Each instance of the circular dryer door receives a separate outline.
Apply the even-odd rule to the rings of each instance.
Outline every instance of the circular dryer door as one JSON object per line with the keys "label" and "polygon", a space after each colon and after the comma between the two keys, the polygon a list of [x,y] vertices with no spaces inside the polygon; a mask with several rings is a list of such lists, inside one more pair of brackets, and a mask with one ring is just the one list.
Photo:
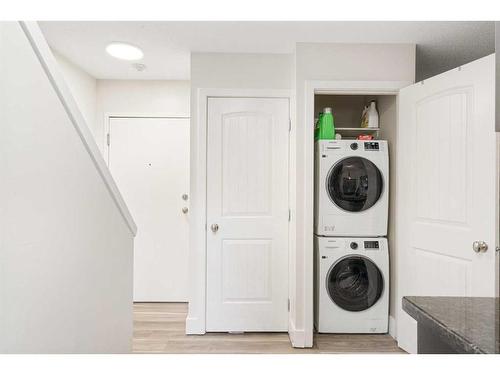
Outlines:
{"label": "circular dryer door", "polygon": [[358,212],[366,210],[373,206],[379,199],[382,193],[383,187],[383,180],[382,175],[376,165],[369,160],[361,157],[348,157],[338,162],[331,168],[326,181],[328,194],[333,203],[342,209],[351,212]]}
{"label": "circular dryer door", "polygon": [[348,311],[362,311],[367,309],[374,305],[381,297],[384,287],[383,275],[379,269],[370,259],[359,256],[349,256],[338,261],[330,270],[327,276],[326,285],[328,293],[333,302],[341,308]]}

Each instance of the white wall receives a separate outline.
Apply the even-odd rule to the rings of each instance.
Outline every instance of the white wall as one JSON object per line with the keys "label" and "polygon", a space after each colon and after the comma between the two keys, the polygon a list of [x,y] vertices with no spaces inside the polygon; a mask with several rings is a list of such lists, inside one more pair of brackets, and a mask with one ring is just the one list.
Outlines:
{"label": "white wall", "polygon": [[[497,162],[496,161],[497,168],[497,186],[496,215],[497,225],[500,225],[500,208],[500,132],[496,132],[496,142]],[[496,297],[500,297],[500,253],[498,250],[496,253],[496,271],[497,269],[496,278]],[[500,231],[497,231],[496,238],[496,243],[495,245],[496,249],[500,247]],[[496,68],[499,67],[497,59],[496,61]],[[497,75],[497,85],[499,78]],[[498,59],[498,53],[495,58]],[[497,112],[500,108],[496,108]],[[499,94],[496,94],[498,99]]]}
{"label": "white wall", "polygon": [[157,115],[189,117],[189,101],[190,85],[189,81],[143,80],[97,80],[54,50],[52,50],[67,83],[88,125],[91,130],[102,153],[105,146],[105,115],[110,113],[124,115]]}
{"label": "white wall", "polygon": [[190,286],[189,311],[186,328],[188,333],[203,333],[205,325],[205,307],[204,303],[205,283],[205,250],[203,243],[205,228],[205,213],[202,208],[202,201],[206,195],[201,186],[203,179],[205,166],[200,162],[205,150],[206,140],[198,138],[198,133],[205,124],[198,124],[198,90],[202,88],[210,89],[291,89],[293,60],[291,55],[277,54],[234,54],[212,53],[192,53],[191,58],[191,112],[190,157],[191,161],[190,176],[191,205],[190,226]]}
{"label": "white wall", "polygon": [[[495,53],[495,67],[496,93],[500,93],[500,21],[495,21],[495,45],[494,49]],[[496,132],[500,132],[500,95],[496,94],[495,111],[496,115],[495,120],[495,128]]]}
{"label": "white wall", "polygon": [[91,130],[95,129],[96,111],[96,89],[97,83],[96,79],[61,55],[56,51],[52,50],[54,56],[73,95],[78,104],[83,116]]}
{"label": "white wall", "polygon": [[104,151],[105,143],[105,114],[122,115],[159,115],[175,117],[189,117],[189,103],[190,85],[189,81],[133,80],[97,80],[97,105],[95,126],[93,130],[97,142],[100,149]]}
{"label": "white wall", "polygon": [[[292,63],[292,56],[284,54],[236,54],[214,53],[193,53],[191,56],[191,91],[195,101],[195,93],[198,88],[232,88],[255,89],[261,88],[268,89],[286,89],[291,87]],[[193,109],[197,106],[192,105]]]}
{"label": "white wall", "polygon": [[306,118],[306,99],[305,95],[306,81],[311,80],[338,81],[414,81],[415,73],[415,46],[398,44],[335,44],[313,43],[297,43],[296,49],[294,86],[296,97],[296,134],[292,134],[296,142],[296,222],[296,253],[292,255],[295,259],[296,273],[296,289],[291,291],[295,298],[291,303],[292,309],[291,314],[297,331],[302,333],[305,346],[312,346],[313,318],[313,279],[312,275],[313,247],[313,204],[313,145],[304,142],[307,132],[312,135],[314,118]]}
{"label": "white wall", "polygon": [[357,44],[313,43],[297,43],[296,50],[296,70],[297,78],[312,80],[374,81],[382,81],[386,80],[397,81],[414,81],[415,71],[415,45],[411,44]]}
{"label": "white wall", "polygon": [[[117,196],[110,193],[109,186],[104,184],[103,171],[96,168],[96,164],[104,165],[102,158],[96,162],[95,156],[100,157],[95,144],[84,144],[68,114],[72,114],[79,124],[83,123],[70,95],[63,96],[74,112],[67,111],[48,78],[19,24],[0,22],[0,324],[0,353],[105,353],[130,351],[132,335],[133,233],[116,204]],[[93,141],[87,129],[82,127],[84,139]],[[59,74],[55,62],[52,57],[51,68]],[[51,53],[45,43],[45,52]]]}

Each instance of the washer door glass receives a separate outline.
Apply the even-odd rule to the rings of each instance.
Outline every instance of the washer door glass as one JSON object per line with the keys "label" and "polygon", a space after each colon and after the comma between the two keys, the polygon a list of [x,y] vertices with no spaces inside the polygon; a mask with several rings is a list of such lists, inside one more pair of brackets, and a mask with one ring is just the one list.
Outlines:
{"label": "washer door glass", "polygon": [[384,282],[382,274],[379,269],[372,261],[367,258],[356,256],[351,256],[342,259],[333,266],[327,277],[327,290],[329,295],[333,302],[343,309],[349,311],[362,311],[368,309],[378,301],[382,294],[384,287]]}
{"label": "washer door glass", "polygon": [[358,212],[366,210],[373,206],[379,199],[382,193],[383,185],[382,175],[377,167],[370,160],[360,157],[349,157],[340,161],[332,167],[327,178],[327,191],[331,200],[340,208],[352,212]]}

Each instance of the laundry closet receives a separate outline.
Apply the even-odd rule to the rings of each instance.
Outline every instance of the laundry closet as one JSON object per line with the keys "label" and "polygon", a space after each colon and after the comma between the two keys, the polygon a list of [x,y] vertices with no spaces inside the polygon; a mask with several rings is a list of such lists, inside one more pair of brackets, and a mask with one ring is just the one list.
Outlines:
{"label": "laundry closet", "polygon": [[[314,326],[317,333],[388,333],[390,298],[392,291],[391,255],[394,244],[394,213],[390,211],[394,204],[396,186],[394,173],[397,126],[397,95],[372,93],[368,94],[316,92],[314,96],[314,112],[316,117],[324,111],[332,112],[335,132],[322,140],[319,132],[314,141]],[[373,127],[373,118],[362,127],[363,112],[371,107],[372,113],[376,109],[377,118]]]}
{"label": "laundry closet", "polygon": [[[298,75],[297,83],[305,77],[309,78],[297,91],[303,90],[304,96],[297,95],[297,119],[302,120],[307,141],[305,147],[306,171],[298,176],[307,178],[304,196],[310,216],[305,215],[311,230],[305,230],[306,246],[310,246],[310,264],[305,267],[310,279],[311,320],[310,331],[341,333],[387,333],[396,338],[400,347],[414,354],[417,350],[417,324],[401,307],[402,297],[412,295],[495,296],[495,254],[481,251],[480,244],[496,242],[498,215],[493,204],[498,194],[494,122],[494,56],[490,55],[415,84],[407,81],[410,71],[396,73],[398,56],[386,59],[372,50],[369,61],[352,59],[354,46],[333,46],[327,62],[316,45],[297,49],[299,54],[307,55],[307,61],[321,61]],[[324,108],[331,108],[340,140],[314,141],[314,120]],[[372,100],[376,100],[379,117],[378,129],[360,129],[362,110]],[[356,140],[359,134],[373,135],[374,140]],[[386,152],[388,169],[376,155]],[[378,63],[374,64],[372,56],[378,56]],[[346,57],[340,64],[339,56]],[[377,47],[386,51],[390,47]]]}
{"label": "laundry closet", "polygon": [[[294,56],[266,56],[194,54],[191,99],[191,160],[190,255],[191,293],[186,328],[187,334],[201,334],[212,331],[288,331],[293,347],[313,347],[315,326],[321,332],[368,333],[390,333],[406,351],[414,352],[416,326],[400,307],[404,295],[434,293],[465,294],[468,288],[479,288],[480,282],[464,280],[468,265],[479,264],[464,243],[471,243],[490,234],[462,239],[454,248],[464,248],[461,258],[470,263],[459,262],[449,244],[450,239],[458,239],[465,213],[480,213],[470,202],[493,195],[489,187],[469,182],[481,180],[481,172],[492,170],[473,150],[478,148],[490,154],[494,153],[486,127],[491,119],[481,117],[490,107],[491,58],[415,84],[415,45],[297,43]],[[315,119],[324,108],[331,108],[337,133],[343,138],[322,141],[323,149],[315,148],[314,131]],[[378,127],[361,130],[362,111],[373,99],[376,103],[379,119]],[[262,221],[262,229],[276,228],[276,236],[248,231],[257,215]],[[484,97],[484,110],[477,111],[475,123],[462,113],[474,114],[476,92]],[[229,235],[230,223],[237,216],[243,234]],[[223,138],[221,129],[231,129],[228,122],[237,132]],[[225,180],[220,179],[220,165],[227,165]],[[263,207],[257,211],[246,202],[256,202]],[[373,136],[370,140],[357,140],[363,134]],[[466,168],[468,162],[478,165],[477,169]],[[232,196],[221,205],[218,198]],[[226,254],[239,254],[222,262]],[[245,181],[258,182],[259,190]],[[330,321],[320,322],[325,312]],[[469,149],[468,153],[453,152],[458,149]],[[323,207],[322,218],[314,215]],[[441,234],[445,226],[449,231],[447,236]],[[417,119],[416,106],[423,117]],[[466,180],[468,189],[460,190]],[[220,283],[224,271],[226,283]],[[239,251],[228,252],[228,246]]]}

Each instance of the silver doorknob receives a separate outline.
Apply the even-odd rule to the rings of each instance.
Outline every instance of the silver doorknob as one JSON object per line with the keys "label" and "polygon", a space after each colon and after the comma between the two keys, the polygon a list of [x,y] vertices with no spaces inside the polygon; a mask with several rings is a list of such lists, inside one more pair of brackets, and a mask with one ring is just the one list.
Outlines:
{"label": "silver doorknob", "polygon": [[474,241],[472,246],[474,251],[477,253],[483,253],[487,251],[488,250],[488,246],[486,242],[482,241]]}
{"label": "silver doorknob", "polygon": [[188,207],[184,207],[183,206],[182,211],[184,214],[188,213]]}
{"label": "silver doorknob", "polygon": [[216,233],[217,232],[219,228],[218,224],[212,224],[211,227],[212,232]]}

